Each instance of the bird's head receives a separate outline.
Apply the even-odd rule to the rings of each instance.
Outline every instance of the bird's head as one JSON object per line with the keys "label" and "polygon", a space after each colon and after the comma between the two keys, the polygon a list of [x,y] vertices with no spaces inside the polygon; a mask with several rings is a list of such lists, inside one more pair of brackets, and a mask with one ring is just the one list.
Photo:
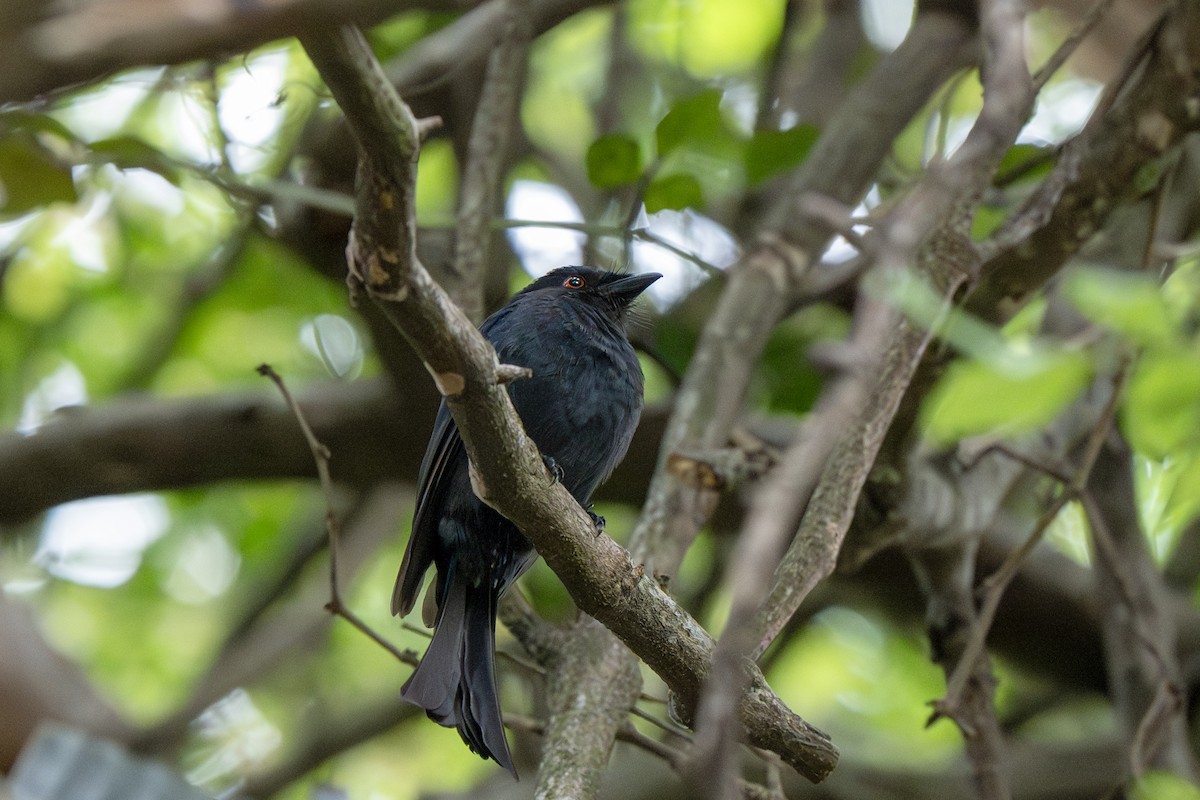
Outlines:
{"label": "bird's head", "polygon": [[565,266],[550,271],[522,290],[519,294],[539,294],[583,303],[601,310],[615,320],[620,321],[630,305],[643,291],[663,275],[656,273],[624,274],[583,266]]}

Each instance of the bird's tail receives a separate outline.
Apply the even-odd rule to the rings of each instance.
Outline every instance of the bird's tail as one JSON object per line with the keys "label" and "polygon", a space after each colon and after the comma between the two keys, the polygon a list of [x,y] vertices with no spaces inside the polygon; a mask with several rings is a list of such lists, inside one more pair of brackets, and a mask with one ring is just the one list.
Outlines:
{"label": "bird's tail", "polygon": [[502,723],[494,668],[494,637],[497,594],[487,586],[472,587],[451,575],[446,582],[431,643],[417,668],[401,690],[403,698],[425,709],[429,718],[446,727],[455,727],[471,750],[484,758],[491,758],[516,777]]}

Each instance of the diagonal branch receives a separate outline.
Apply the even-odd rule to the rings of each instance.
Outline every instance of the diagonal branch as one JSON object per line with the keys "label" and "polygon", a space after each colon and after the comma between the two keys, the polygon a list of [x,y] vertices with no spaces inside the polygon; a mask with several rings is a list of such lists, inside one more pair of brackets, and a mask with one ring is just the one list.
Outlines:
{"label": "diagonal branch", "polygon": [[1151,28],[1125,67],[1122,78],[1108,86],[1097,110],[1081,132],[1063,147],[1055,169],[1017,213],[1009,219],[988,245],[979,283],[967,300],[966,309],[988,321],[1002,323],[1008,319],[1102,228],[1114,210],[1142,195],[1147,175],[1153,177],[1159,163],[1188,133],[1200,129],[1200,114],[1195,113],[1196,72],[1200,59],[1200,11],[1192,2],[1168,5],[1160,22]]}
{"label": "diagonal branch", "polygon": [[[934,165],[927,176],[882,226],[876,268],[879,280],[892,280],[911,263],[941,293],[944,312],[966,282],[978,271],[977,256],[967,234],[971,214],[992,172],[1026,120],[1035,98],[1025,61],[1019,4],[1000,0],[983,6],[982,22],[985,51],[983,107],[969,135],[950,160]],[[874,314],[892,317],[887,349],[879,355],[876,383],[856,422],[839,441],[808,504],[799,532],[776,572],[775,583],[756,623],[761,640],[754,654],[760,656],[815,585],[832,572],[837,555],[856,508],[858,496],[877,453],[933,334],[891,309],[880,307]]]}

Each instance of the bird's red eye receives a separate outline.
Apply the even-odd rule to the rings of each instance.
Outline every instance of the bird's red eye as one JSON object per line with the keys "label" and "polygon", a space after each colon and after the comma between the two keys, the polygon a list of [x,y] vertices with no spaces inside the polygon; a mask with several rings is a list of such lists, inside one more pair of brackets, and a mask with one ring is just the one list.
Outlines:
{"label": "bird's red eye", "polygon": [[583,288],[585,284],[584,279],[577,275],[572,275],[565,280],[563,284],[565,288],[578,289]]}

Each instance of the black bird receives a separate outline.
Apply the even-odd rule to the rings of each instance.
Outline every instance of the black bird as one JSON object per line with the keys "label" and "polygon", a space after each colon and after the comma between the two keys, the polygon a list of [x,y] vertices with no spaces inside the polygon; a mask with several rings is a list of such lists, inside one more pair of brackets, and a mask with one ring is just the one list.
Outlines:
{"label": "black bird", "polygon": [[[531,544],[512,523],[478,499],[471,488],[467,452],[444,400],[419,471],[417,504],[410,539],[399,572],[392,600],[393,614],[407,614],[414,605],[429,565],[436,566],[436,582],[427,595],[422,617],[435,631],[422,661],[402,689],[403,698],[425,709],[432,721],[456,729],[473,752],[496,761],[516,777],[501,720],[494,668],[494,635],[498,598],[538,557]],[[587,267],[561,267],[539,278],[483,323],[480,330],[496,349],[501,362],[531,368],[533,375],[507,386],[514,407],[552,472],[582,505],[625,455],[643,406],[643,375],[623,325],[629,306],[660,274],[624,275]]]}

